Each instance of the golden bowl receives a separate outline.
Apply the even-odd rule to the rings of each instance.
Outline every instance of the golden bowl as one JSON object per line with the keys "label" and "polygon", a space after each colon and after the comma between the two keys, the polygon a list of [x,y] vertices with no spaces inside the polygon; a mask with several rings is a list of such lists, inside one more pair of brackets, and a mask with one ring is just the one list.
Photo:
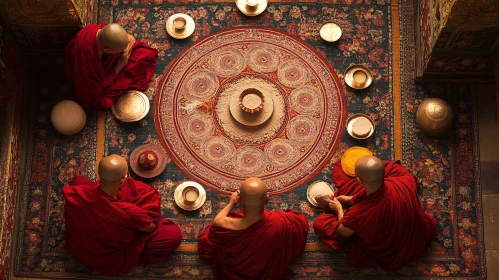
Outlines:
{"label": "golden bowl", "polygon": [[416,114],[416,123],[419,128],[426,134],[430,136],[440,136],[444,134],[451,128],[452,124],[453,116],[453,112],[451,106],[445,101],[439,98],[426,98],[420,105]]}
{"label": "golden bowl", "polygon": [[239,98],[239,106],[244,112],[252,114],[258,112],[263,109],[264,105],[264,99],[265,101],[263,94],[258,89],[252,88],[248,88],[242,92]]}

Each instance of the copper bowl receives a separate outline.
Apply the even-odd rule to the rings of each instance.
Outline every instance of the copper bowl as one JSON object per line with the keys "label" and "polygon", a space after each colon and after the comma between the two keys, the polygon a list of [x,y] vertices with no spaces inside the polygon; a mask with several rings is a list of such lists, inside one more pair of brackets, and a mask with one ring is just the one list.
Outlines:
{"label": "copper bowl", "polygon": [[416,115],[416,123],[419,128],[426,134],[430,136],[440,136],[444,134],[449,130],[452,125],[453,115],[453,111],[450,105],[445,101],[439,98],[426,98],[419,106]]}
{"label": "copper bowl", "polygon": [[[262,93],[262,92],[257,89],[253,88],[248,88],[242,92],[239,98],[239,106],[244,112],[249,113],[254,113],[258,112],[263,109],[264,105],[264,97]],[[245,101],[245,97],[248,98],[258,98],[260,99],[256,101],[260,104],[255,103],[254,106],[248,106],[247,102],[243,102]]]}

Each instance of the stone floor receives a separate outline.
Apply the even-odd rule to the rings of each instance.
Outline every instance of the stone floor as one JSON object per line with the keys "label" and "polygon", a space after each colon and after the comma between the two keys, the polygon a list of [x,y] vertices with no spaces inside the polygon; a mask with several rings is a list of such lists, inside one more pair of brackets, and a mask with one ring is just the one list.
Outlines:
{"label": "stone floor", "polygon": [[477,86],[478,104],[479,135],[482,195],[484,222],[484,228],[486,255],[487,278],[492,280],[499,279],[499,177],[497,172],[499,171],[499,121],[496,103],[496,96],[494,90],[494,84]]}

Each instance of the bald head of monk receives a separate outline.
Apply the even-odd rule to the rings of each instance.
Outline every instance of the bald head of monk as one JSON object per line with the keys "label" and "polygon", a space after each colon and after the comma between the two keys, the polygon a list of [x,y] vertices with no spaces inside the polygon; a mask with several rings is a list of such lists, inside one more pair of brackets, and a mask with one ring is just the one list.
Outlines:
{"label": "bald head of monk", "polygon": [[122,157],[114,154],[109,156],[105,157],[99,162],[98,171],[99,176],[101,181],[100,184],[100,188],[105,192],[114,197],[118,191],[124,184],[127,177],[128,172],[128,168],[127,161]]}
{"label": "bald head of monk", "polygon": [[118,24],[114,23],[110,23],[112,24],[108,24],[98,31],[97,38],[99,47],[101,47],[105,53],[119,53],[125,50],[129,42],[128,35],[125,29]]}
{"label": "bald head of monk", "polygon": [[269,198],[266,185],[261,179],[255,177],[251,177],[243,181],[239,190],[240,192],[240,202],[243,208],[254,208],[263,209],[265,205],[268,202]]}
{"label": "bald head of monk", "polygon": [[366,191],[367,195],[374,193],[382,187],[384,181],[385,169],[383,162],[378,158],[374,156],[363,156],[358,159],[355,164],[355,175],[360,181]]}

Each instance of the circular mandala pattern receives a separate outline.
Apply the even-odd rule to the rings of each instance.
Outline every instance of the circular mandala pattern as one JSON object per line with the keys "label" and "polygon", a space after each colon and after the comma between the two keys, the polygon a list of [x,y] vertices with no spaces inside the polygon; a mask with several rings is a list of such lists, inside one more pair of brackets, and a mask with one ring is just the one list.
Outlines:
{"label": "circular mandala pattern", "polygon": [[273,50],[269,48],[256,48],[248,53],[247,58],[248,64],[254,71],[264,73],[275,72],[278,68],[280,59],[278,54]]}
{"label": "circular mandala pattern", "polygon": [[280,65],[278,71],[278,78],[281,83],[285,86],[291,88],[296,88],[300,86],[305,83],[308,79],[308,72],[304,64],[297,59],[293,59],[285,62]]}
{"label": "circular mandala pattern", "polygon": [[217,91],[219,84],[217,76],[210,71],[206,70],[196,70],[188,75],[184,81],[182,86],[183,86],[185,94],[195,99],[202,101],[208,99],[214,95]]}
{"label": "circular mandala pattern", "polygon": [[290,104],[292,108],[296,111],[301,114],[311,114],[319,111],[322,104],[321,93],[319,89],[313,86],[305,86],[294,90],[290,95]]}
{"label": "circular mandala pattern", "polygon": [[215,73],[219,76],[225,77],[229,77],[234,76],[240,73],[244,69],[245,65],[245,60],[243,55],[238,50],[232,49],[227,49],[218,52],[213,55],[211,65]]}
{"label": "circular mandala pattern", "polygon": [[186,136],[191,140],[204,140],[208,137],[212,135],[214,131],[214,127],[212,119],[210,115],[203,113],[196,112],[189,114],[183,123],[182,129]]}
{"label": "circular mandala pattern", "polygon": [[[249,176],[255,176],[265,180],[269,194],[283,193],[312,179],[329,163],[342,136],[346,119],[346,108],[342,83],[329,63],[315,49],[299,39],[275,29],[246,26],[228,29],[201,39],[183,51],[174,59],[158,82],[154,103],[154,120],[159,140],[166,149],[175,165],[191,179],[218,192],[229,193]],[[241,116],[234,101],[246,88],[255,88],[264,94],[265,106],[272,106],[272,113],[267,121],[257,126],[246,126],[235,120],[234,115]],[[256,117],[244,116],[250,120]]]}
{"label": "circular mandala pattern", "polygon": [[257,176],[261,171],[265,165],[264,158],[264,152],[258,148],[250,146],[246,146],[236,151],[235,164],[236,169],[240,176],[248,177],[253,176]]}
{"label": "circular mandala pattern", "polygon": [[265,147],[265,153],[266,157],[270,164],[274,165],[276,167],[284,167],[290,164],[295,162],[297,154],[297,152],[291,143],[286,139],[276,139],[269,144],[269,145]]}
{"label": "circular mandala pattern", "polygon": [[203,143],[202,148],[203,154],[209,161],[217,163],[224,164],[232,160],[234,156],[236,150],[232,142],[224,137],[214,137],[210,138],[205,142]]}
{"label": "circular mandala pattern", "polygon": [[286,128],[286,132],[289,139],[298,143],[303,144],[311,144],[317,136],[318,132],[318,127],[316,121],[310,117],[306,116],[298,116],[290,120]]}

